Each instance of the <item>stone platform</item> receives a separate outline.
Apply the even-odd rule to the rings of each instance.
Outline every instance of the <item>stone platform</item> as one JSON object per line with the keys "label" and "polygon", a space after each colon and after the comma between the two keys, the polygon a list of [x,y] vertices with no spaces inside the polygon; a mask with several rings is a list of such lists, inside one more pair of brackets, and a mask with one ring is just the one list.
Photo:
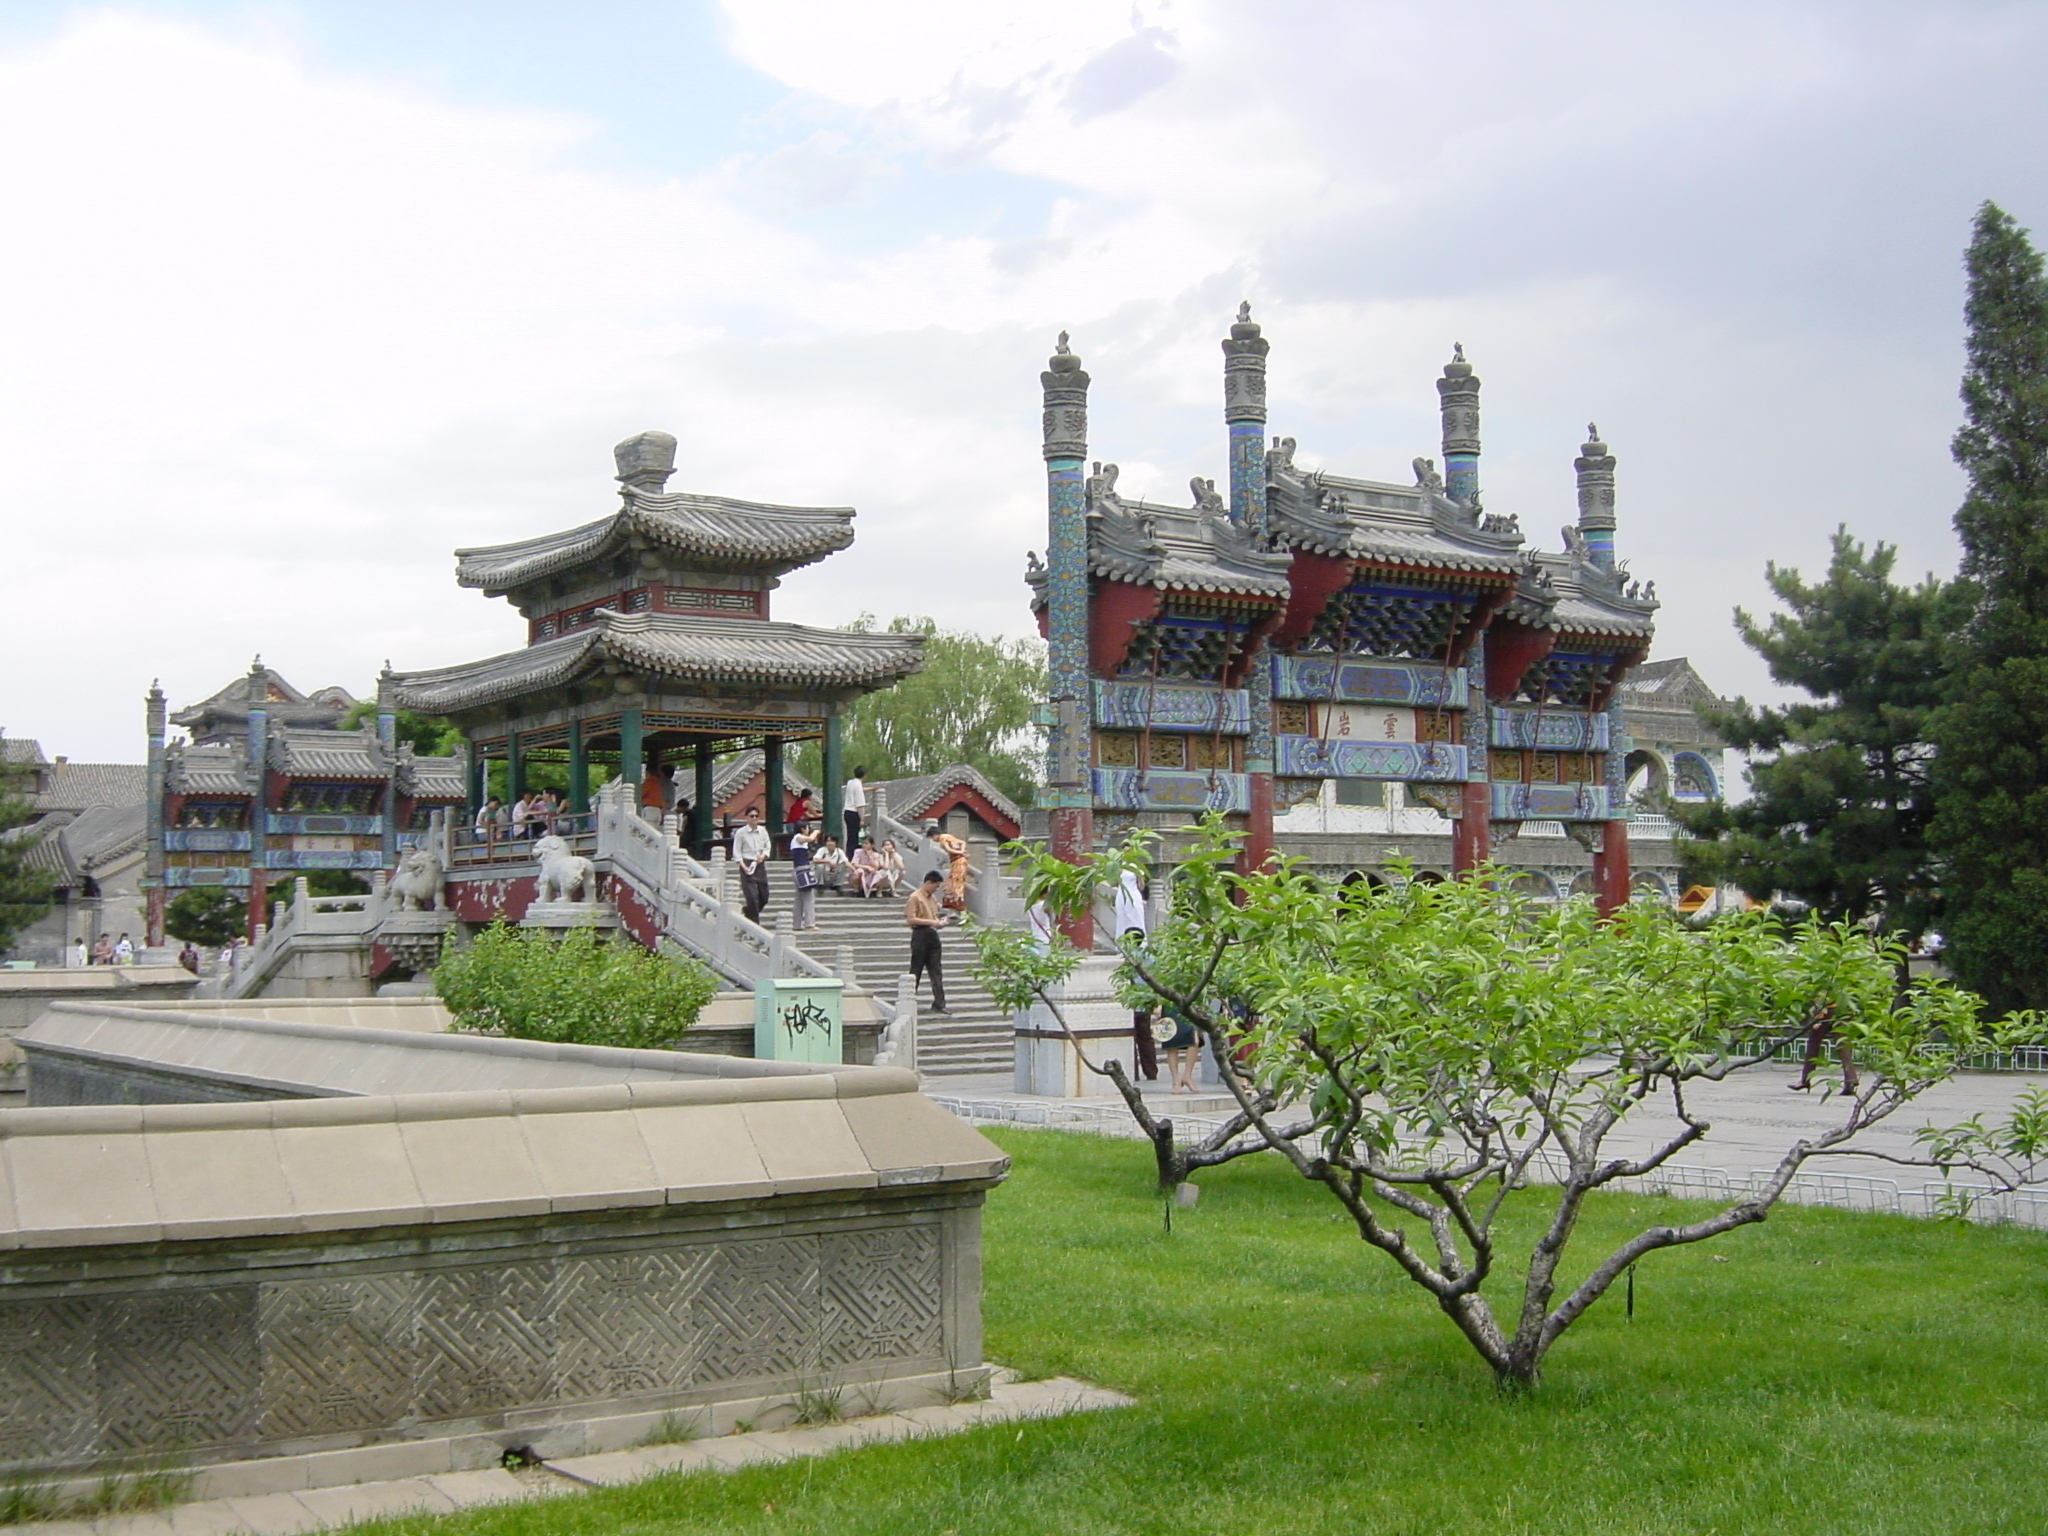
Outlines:
{"label": "stone platform", "polygon": [[[920,1094],[910,1072],[585,1048],[575,1060],[530,1055],[529,1043],[328,1026],[326,1045],[390,1055],[380,1092],[230,1101],[0,1110],[0,1475],[61,1483],[173,1463],[194,1469],[271,1467],[287,1488],[486,1468],[515,1446],[548,1458],[622,1450],[671,1411],[724,1422],[829,1380],[886,1407],[930,1401],[935,1390],[981,1374],[979,1224],[982,1195],[1008,1167],[998,1149]],[[166,1011],[74,1020],[139,1032],[115,1044],[140,1061],[142,1033],[165,1028]],[[268,1024],[272,1039],[317,1056],[319,1026]],[[606,1058],[652,1058],[642,1073],[589,1081]],[[267,1043],[260,1027],[213,1031],[254,1051]],[[276,1080],[276,1062],[250,1059],[244,1076]]]}

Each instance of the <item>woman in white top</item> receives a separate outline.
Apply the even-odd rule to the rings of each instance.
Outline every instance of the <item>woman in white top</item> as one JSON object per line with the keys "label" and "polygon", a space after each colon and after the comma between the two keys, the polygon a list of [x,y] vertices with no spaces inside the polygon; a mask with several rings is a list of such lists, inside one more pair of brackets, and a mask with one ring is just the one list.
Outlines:
{"label": "woman in white top", "polygon": [[879,851],[880,867],[877,874],[878,884],[890,895],[896,894],[906,877],[905,861],[892,839],[886,839]]}

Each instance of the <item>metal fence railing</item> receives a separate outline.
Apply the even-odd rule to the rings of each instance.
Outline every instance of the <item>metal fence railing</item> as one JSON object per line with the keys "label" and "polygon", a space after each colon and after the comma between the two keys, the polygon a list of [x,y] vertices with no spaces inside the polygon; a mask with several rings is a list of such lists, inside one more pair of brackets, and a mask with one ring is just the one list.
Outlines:
{"label": "metal fence railing", "polygon": [[[1892,1179],[1828,1171],[1795,1174],[1781,1196],[1781,1202],[1922,1219],[1961,1218],[1980,1223],[2048,1230],[2048,1190],[2003,1191],[1983,1183],[1931,1182],[1906,1190]],[[978,1098],[927,1092],[926,1096],[970,1124],[1063,1130],[1140,1141],[1144,1136],[1123,1104]],[[1740,1174],[1721,1168],[1671,1163],[1636,1177],[1613,1180],[1605,1189],[1726,1205],[1760,1192],[1771,1180],[1767,1170]],[[1187,1144],[1205,1139],[1226,1124],[1227,1115],[1173,1114],[1177,1142]],[[1555,1157],[1541,1156],[1530,1162],[1527,1180],[1533,1184],[1555,1184],[1562,1170]],[[1415,1162],[1419,1167],[1432,1160],[1417,1148]]]}

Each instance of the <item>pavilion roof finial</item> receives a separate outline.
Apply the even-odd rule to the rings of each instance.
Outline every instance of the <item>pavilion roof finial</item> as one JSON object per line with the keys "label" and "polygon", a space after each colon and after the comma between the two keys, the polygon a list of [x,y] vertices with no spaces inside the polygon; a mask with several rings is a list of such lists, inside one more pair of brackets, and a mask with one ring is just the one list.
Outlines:
{"label": "pavilion roof finial", "polygon": [[647,431],[619,443],[614,450],[617,478],[628,492],[635,490],[659,494],[673,473],[677,446],[677,439],[664,431]]}

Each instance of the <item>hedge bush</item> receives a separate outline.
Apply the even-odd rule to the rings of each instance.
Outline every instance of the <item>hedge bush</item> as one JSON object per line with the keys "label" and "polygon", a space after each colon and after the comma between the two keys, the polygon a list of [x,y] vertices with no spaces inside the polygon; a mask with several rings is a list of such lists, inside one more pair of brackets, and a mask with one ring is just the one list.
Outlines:
{"label": "hedge bush", "polygon": [[555,1042],[649,1049],[668,1048],[687,1032],[718,987],[712,973],[696,962],[651,954],[629,941],[602,942],[591,927],[574,928],[558,941],[540,930],[521,930],[498,921],[460,948],[450,941],[433,976],[436,988],[462,1031]]}

